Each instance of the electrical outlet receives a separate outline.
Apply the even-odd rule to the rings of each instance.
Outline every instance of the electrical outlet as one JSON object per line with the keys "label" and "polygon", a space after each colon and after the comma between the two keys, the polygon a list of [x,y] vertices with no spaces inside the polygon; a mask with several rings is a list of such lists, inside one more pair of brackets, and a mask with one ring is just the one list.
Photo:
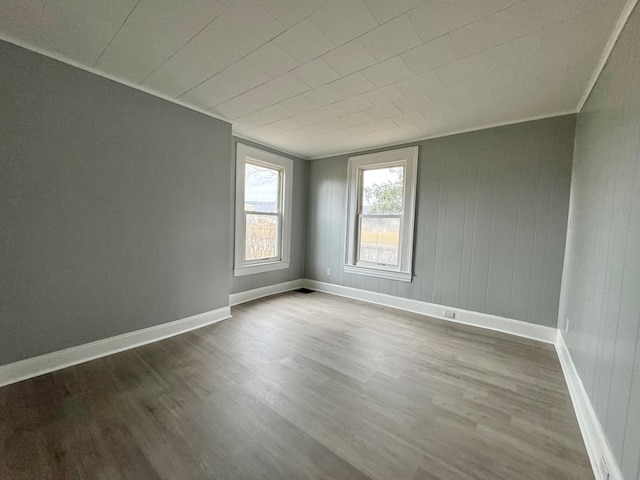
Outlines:
{"label": "electrical outlet", "polygon": [[564,333],[568,333],[569,329],[569,326],[570,320],[568,316],[566,319],[564,331],[566,332]]}
{"label": "electrical outlet", "polygon": [[611,477],[609,467],[605,458],[601,456],[600,463],[600,469],[602,477],[603,480],[610,480]]}
{"label": "electrical outlet", "polygon": [[331,276],[331,269],[329,268],[327,268],[327,276]]}
{"label": "electrical outlet", "polygon": [[444,310],[443,313],[443,315],[445,318],[454,319],[456,318],[456,312],[454,311],[448,310]]}

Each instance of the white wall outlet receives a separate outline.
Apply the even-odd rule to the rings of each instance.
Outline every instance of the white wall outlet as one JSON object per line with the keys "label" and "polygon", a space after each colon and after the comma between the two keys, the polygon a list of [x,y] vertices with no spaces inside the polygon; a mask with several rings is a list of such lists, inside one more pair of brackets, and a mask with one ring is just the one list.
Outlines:
{"label": "white wall outlet", "polygon": [[605,458],[601,456],[600,463],[600,470],[602,477],[600,477],[604,480],[610,480],[611,477],[609,467]]}
{"label": "white wall outlet", "polygon": [[331,276],[331,269],[329,268],[327,268],[327,276]]}
{"label": "white wall outlet", "polygon": [[451,310],[444,310],[443,313],[443,315],[445,318],[454,319],[456,318],[456,312]]}
{"label": "white wall outlet", "polygon": [[566,332],[564,333],[568,333],[569,329],[569,326],[570,320],[568,316],[566,319],[564,331]]}

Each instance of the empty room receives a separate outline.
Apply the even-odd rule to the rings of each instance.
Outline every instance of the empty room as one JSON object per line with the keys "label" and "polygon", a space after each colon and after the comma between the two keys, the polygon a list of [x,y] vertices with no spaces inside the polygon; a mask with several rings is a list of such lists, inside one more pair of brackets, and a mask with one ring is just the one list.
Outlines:
{"label": "empty room", "polygon": [[334,479],[339,480],[640,480],[640,6],[633,0],[1,0],[0,5],[0,480]]}

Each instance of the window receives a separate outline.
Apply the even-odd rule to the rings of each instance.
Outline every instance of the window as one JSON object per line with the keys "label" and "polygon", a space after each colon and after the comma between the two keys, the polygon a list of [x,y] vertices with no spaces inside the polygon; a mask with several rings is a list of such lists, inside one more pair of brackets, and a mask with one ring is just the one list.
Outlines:
{"label": "window", "polygon": [[235,262],[233,275],[238,276],[285,268],[289,267],[290,255],[293,161],[289,159],[238,143],[237,147],[236,170]]}
{"label": "window", "polygon": [[418,146],[402,149],[359,156],[350,158],[348,165],[348,185],[347,238],[345,272],[354,273],[410,282],[412,277],[412,262],[415,201]]}

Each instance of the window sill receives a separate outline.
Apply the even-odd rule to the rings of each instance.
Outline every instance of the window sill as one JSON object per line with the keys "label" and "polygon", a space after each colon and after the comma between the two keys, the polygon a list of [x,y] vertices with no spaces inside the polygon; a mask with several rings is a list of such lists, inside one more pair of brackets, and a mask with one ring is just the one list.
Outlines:
{"label": "window sill", "polygon": [[236,277],[277,270],[286,269],[290,266],[290,261],[278,261],[276,262],[272,262],[259,264],[255,264],[238,267],[234,268],[234,276]]}
{"label": "window sill", "polygon": [[369,276],[411,283],[412,279],[412,274],[408,272],[393,271],[355,265],[344,265],[344,272]]}

